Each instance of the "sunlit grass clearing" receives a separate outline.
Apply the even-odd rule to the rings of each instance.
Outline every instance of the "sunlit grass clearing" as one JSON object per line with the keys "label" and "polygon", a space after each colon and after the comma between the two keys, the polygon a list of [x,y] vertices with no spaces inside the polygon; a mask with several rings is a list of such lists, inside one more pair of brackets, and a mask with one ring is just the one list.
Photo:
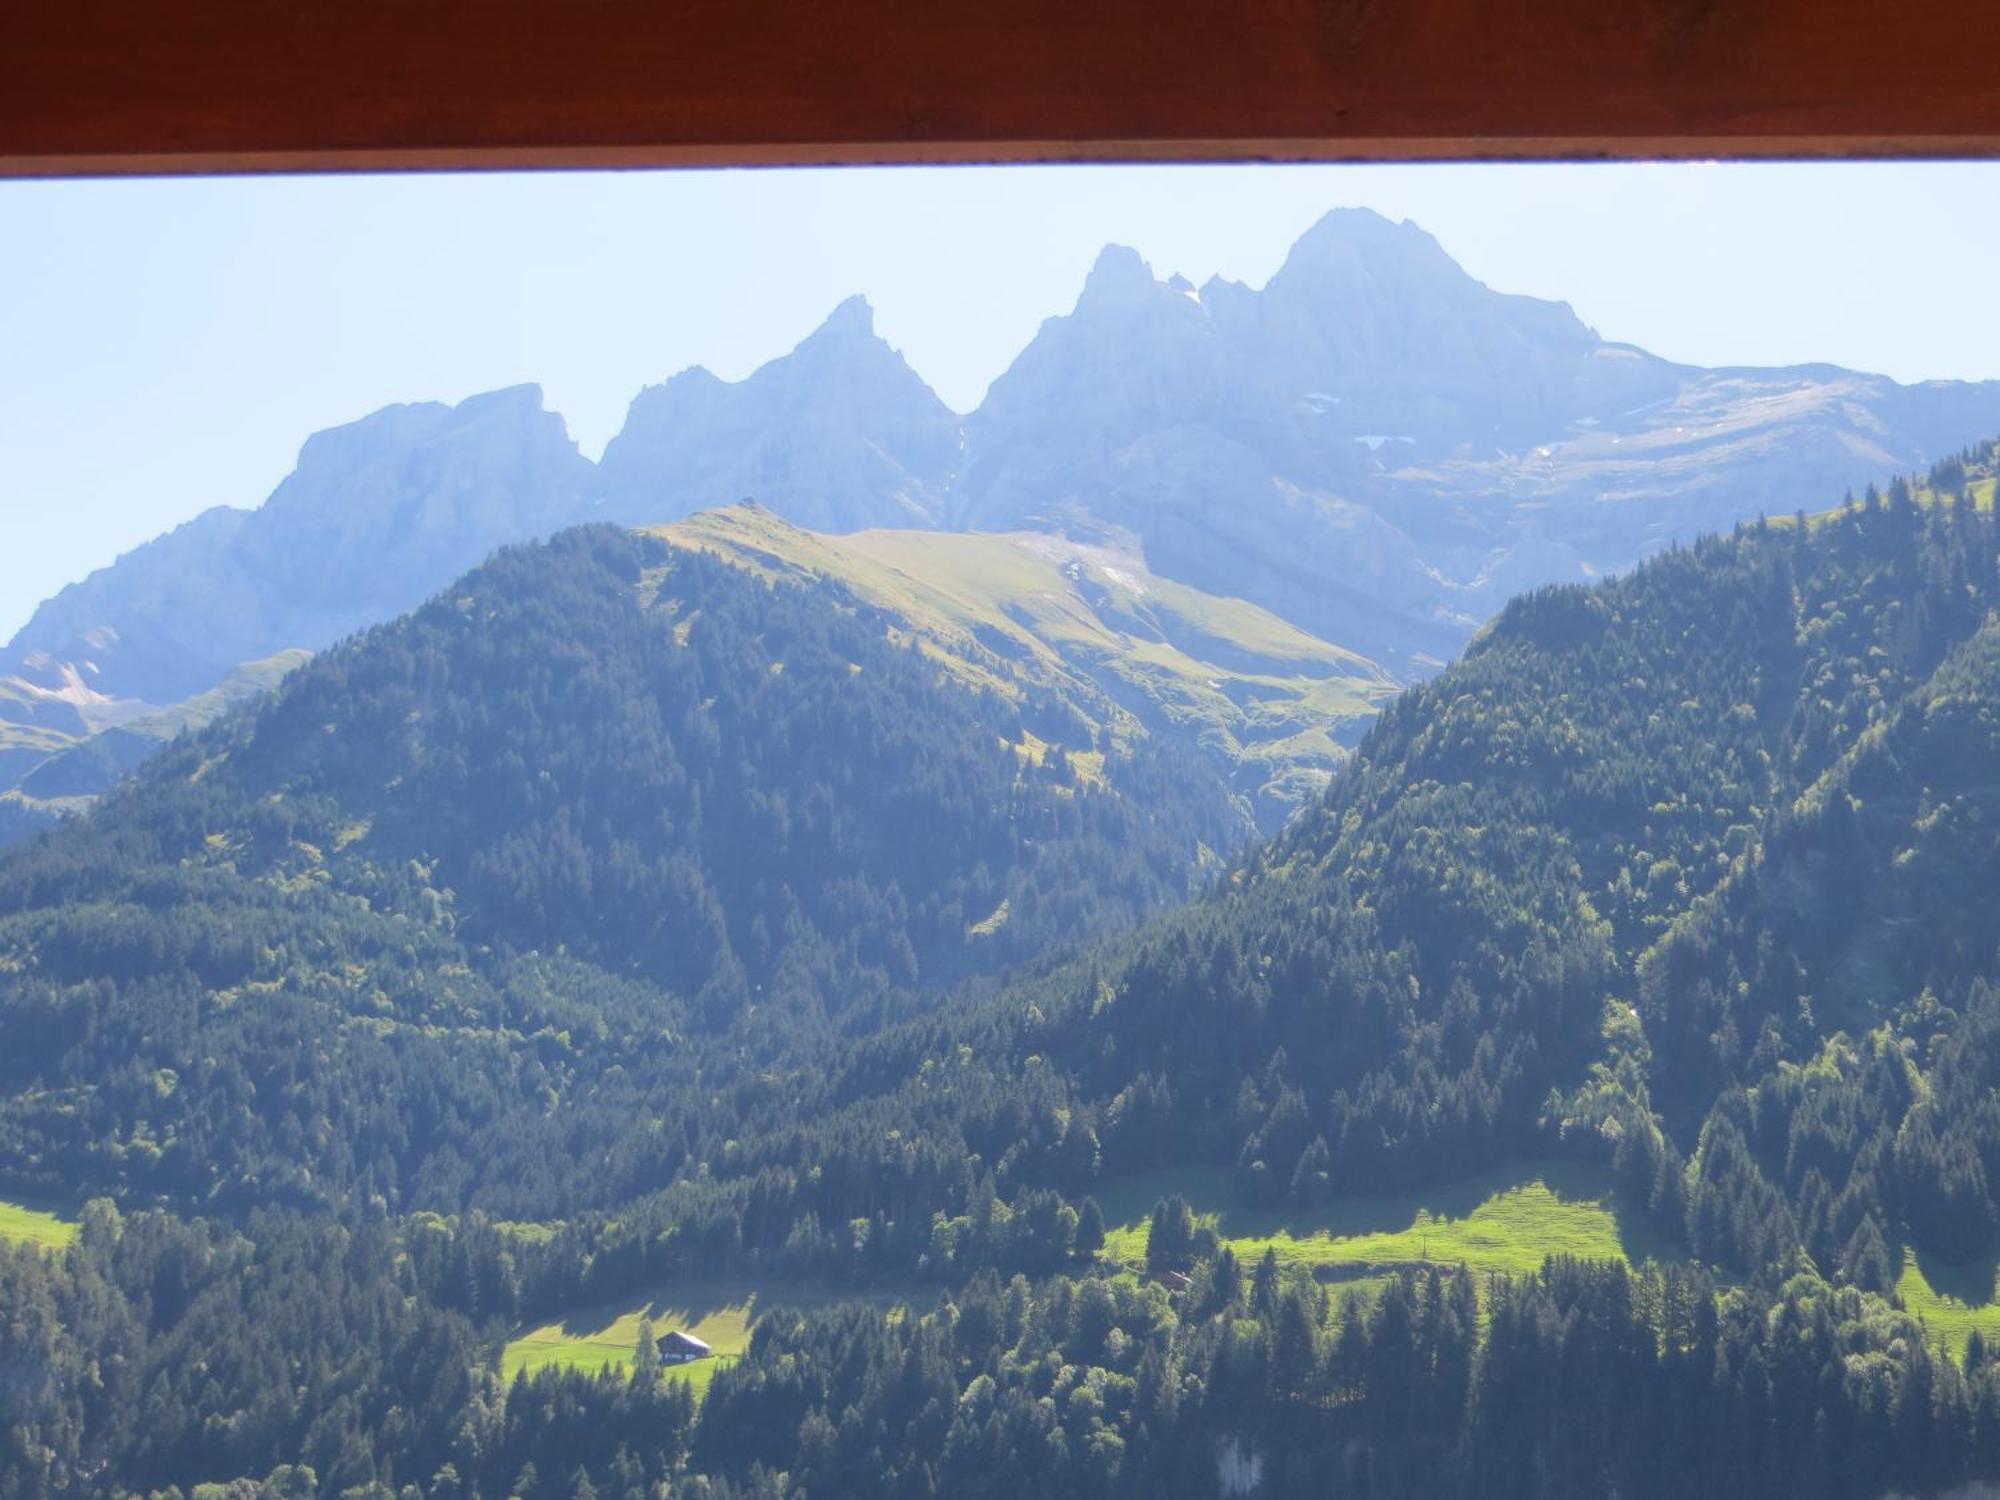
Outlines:
{"label": "sunlit grass clearing", "polygon": [[1144,1258],[1147,1220],[1156,1200],[1179,1191],[1204,1221],[1213,1225],[1240,1260],[1255,1260],[1271,1249],[1282,1264],[1339,1269],[1434,1263],[1485,1273],[1531,1274],[1551,1255],[1634,1264],[1650,1257],[1654,1246],[1621,1225],[1611,1207],[1606,1173],[1566,1161],[1515,1163],[1447,1186],[1398,1195],[1346,1197],[1316,1210],[1259,1212],[1236,1207],[1227,1172],[1214,1169],[1149,1174],[1106,1184],[1099,1197],[1108,1225],[1106,1252],[1113,1260],[1138,1261]]}
{"label": "sunlit grass clearing", "polygon": [[77,1225],[52,1213],[9,1202],[0,1201],[0,1240],[34,1243],[53,1249],[67,1245],[75,1236]]}

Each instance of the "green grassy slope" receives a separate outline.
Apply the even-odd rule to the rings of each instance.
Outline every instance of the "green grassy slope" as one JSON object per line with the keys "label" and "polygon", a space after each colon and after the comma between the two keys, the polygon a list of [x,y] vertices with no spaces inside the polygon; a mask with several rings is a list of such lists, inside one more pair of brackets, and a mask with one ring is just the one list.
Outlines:
{"label": "green grassy slope", "polygon": [[0,1201],[0,1241],[33,1243],[52,1249],[67,1245],[76,1234],[76,1224],[49,1212],[28,1207],[22,1204]]}
{"label": "green grassy slope", "polygon": [[1058,687],[1114,736],[1168,728],[1185,733],[1225,766],[1268,828],[1319,787],[1397,684],[1382,668],[1353,652],[1305,633],[1255,605],[1211,595],[1150,574],[1135,555],[1046,536],[879,530],[834,537],[807,532],[752,504],[701,513],[657,532],[673,543],[711,552],[770,577],[820,574],[838,579],[863,598],[895,615],[927,651],[970,680],[1005,689],[1015,678]]}
{"label": "green grassy slope", "polygon": [[[573,1312],[564,1319],[522,1331],[502,1349],[501,1370],[504,1379],[553,1367],[596,1372],[607,1368],[630,1369],[642,1319],[651,1321],[657,1338],[677,1329],[703,1339],[715,1349],[716,1357],[666,1369],[667,1378],[688,1381],[700,1396],[718,1368],[743,1354],[757,1319],[778,1308],[801,1308],[856,1299],[850,1294],[837,1294],[814,1288],[749,1281],[678,1282],[652,1296]],[[885,1294],[867,1300],[893,1303],[903,1299]]]}
{"label": "green grassy slope", "polygon": [[1622,1225],[1611,1207],[1608,1177],[1599,1169],[1562,1161],[1512,1163],[1451,1185],[1396,1196],[1345,1197],[1313,1211],[1253,1212],[1233,1205],[1227,1173],[1213,1169],[1152,1173],[1108,1183],[1099,1195],[1108,1226],[1106,1254],[1117,1261],[1143,1261],[1148,1216],[1157,1199],[1178,1191],[1241,1259],[1255,1260],[1271,1249],[1282,1263],[1314,1267],[1339,1280],[1374,1269],[1432,1262],[1465,1266],[1476,1272],[1533,1273],[1551,1254],[1638,1264],[1655,1254],[1650,1239]]}
{"label": "green grassy slope", "polygon": [[312,658],[312,652],[294,647],[235,667],[217,686],[172,706],[134,720],[122,727],[164,742],[185,730],[205,726],[235,702],[273,688],[289,673]]}
{"label": "green grassy slope", "polygon": [[2000,1260],[1990,1256],[1970,1266],[1950,1266],[1909,1250],[1896,1289],[1906,1311],[1920,1320],[1932,1341],[1954,1357],[1962,1355],[1968,1334],[1977,1329],[1991,1347],[2000,1337]]}

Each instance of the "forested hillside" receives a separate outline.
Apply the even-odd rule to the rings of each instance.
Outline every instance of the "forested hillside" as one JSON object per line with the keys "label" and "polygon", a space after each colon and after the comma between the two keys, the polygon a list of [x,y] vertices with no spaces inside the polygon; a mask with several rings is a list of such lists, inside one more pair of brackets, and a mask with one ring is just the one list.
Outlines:
{"label": "forested hillside", "polygon": [[695,1077],[720,1087],[761,1060],[809,1057],[834,1029],[866,1027],[940,985],[1051,951],[1188,895],[1207,851],[1240,841],[1244,824],[1213,774],[1161,747],[1092,749],[1092,730],[1052,696],[983,693],[888,636],[881,616],[829,586],[773,588],[736,568],[627,533],[597,528],[501,555],[416,614],[320,656],[266,702],[178,742],[93,815],[19,850],[0,866],[0,939],[10,1037],[0,1068],[0,1175],[20,1189],[74,1194],[99,1189],[174,1200],[455,1208],[482,1201],[519,1216],[548,1216],[666,1181],[713,1146]]}
{"label": "forested hillside", "polygon": [[1085,718],[1099,742],[1112,745],[1155,734],[1193,749],[1220,774],[1267,835],[1317,795],[1397,685],[1383,668],[1330,641],[1321,640],[1240,599],[1221,599],[1152,574],[1135,549],[1029,533],[1004,535],[880,529],[836,536],[800,530],[759,504],[712,509],[657,532],[671,542],[709,552],[776,579],[830,578],[881,609],[931,654],[971,682],[1011,695],[1025,690],[1056,694]]}
{"label": "forested hillside", "polygon": [[[1822,1264],[1834,1265],[1863,1224],[1961,1254],[1987,1245],[1992,1202],[1975,1142],[1997,1145],[1972,1089],[1942,1087],[1983,1048],[2000,926],[1994,795],[1996,545],[1992,512],[1895,485],[1825,518],[1758,525],[1668,556],[1605,588],[1545,590],[1514,603],[1453,670],[1394,704],[1328,799],[1249,865],[1229,893],[1150,935],[1103,1000],[1078,996],[1039,1046],[1070,1055],[1099,1098],[1140,1074],[1170,1082],[1183,1116],[1211,1122],[1193,1148],[1234,1154],[1248,1192],[1292,1192],[1304,1154],[1330,1159],[1334,1184],[1364,1186],[1428,1176],[1533,1145],[1617,1152],[1635,1197],[1676,1223],[1680,1158],[1692,1154],[1692,1222],[1702,1257],[1749,1269],[1793,1244],[1780,1199]],[[1973,1220],[1948,1241],[1925,1204],[1954,1191]]]}
{"label": "forested hillside", "polygon": [[1340,1294],[1265,1266],[1204,1268],[1185,1292],[1111,1276],[1002,1281],[988,1272],[915,1308],[851,1305],[767,1318],[741,1361],[716,1371],[704,1400],[656,1367],[602,1376],[558,1369],[502,1386],[477,1321],[437,1300],[457,1292],[448,1231],[417,1225],[400,1234],[272,1215],[253,1220],[248,1234],[97,1210],[63,1259],[0,1247],[10,1425],[0,1433],[0,1485],[11,1494],[183,1494],[207,1500],[633,1496],[645,1500],[799,1500],[808,1495],[1278,1497],[1594,1497],[1843,1500],[1930,1493],[2000,1469],[2000,1364],[1977,1347],[1961,1363],[1930,1352],[1912,1321],[1876,1299],[1807,1274],[1733,1290],[1698,1272],[1554,1262],[1533,1277],[1483,1282],[1441,1267]]}
{"label": "forested hillside", "polygon": [[[1672,551],[1618,581],[1517,599],[1449,670],[1391,704],[1318,804],[1169,913],[1230,814],[1214,775],[1148,741],[1102,745],[1061,701],[982,694],[826,582],[769,586],[737,567],[601,528],[500,557],[410,618],[320,656],[269,701],[181,742],[91,815],[0,860],[0,1157],[16,1189],[121,1198],[88,1208],[73,1246],[0,1254],[4,1493],[118,1493],[241,1479],[240,1493],[454,1496],[1215,1495],[1881,1497],[2000,1475],[2000,1361],[1988,1354],[2000,1202],[2000,540],[1991,445],[1907,484]],[[1603,1183],[1589,1256],[1536,1264],[1532,1216],[1501,1260],[1442,1215],[1370,1235],[1355,1204],[1450,1200],[1451,1185],[1525,1161]],[[503,1348],[538,1327],[584,1337],[624,1309],[741,1295],[773,1308],[701,1383],[658,1369],[648,1326],[621,1363],[500,1380]],[[1963,1293],[1970,1339],[1921,1322],[1931,1275]],[[1221,1183],[1240,1227],[1188,1200]]]}
{"label": "forested hillside", "polygon": [[[1981,464],[1966,499],[1952,498],[1954,464],[1921,492],[1901,483],[1824,516],[1758,524],[1671,554],[1604,587],[1544,590],[1510,606],[1456,668],[1395,702],[1324,799],[1204,900],[1043,979],[857,1043],[834,1094],[853,1101],[810,1128],[749,1129],[697,1196],[737,1203],[745,1253],[775,1252],[808,1207],[821,1220],[879,1219],[878,1265],[956,1257],[965,1245],[910,1224],[910,1171],[873,1144],[892,1131],[967,1163],[937,1208],[977,1243],[991,1202],[1051,1189],[1078,1198],[1099,1176],[1198,1162],[1230,1167],[1244,1201],[1276,1207],[1444,1180],[1515,1156],[1553,1153],[1613,1165],[1627,1211],[1703,1261],[1746,1274],[1805,1250],[1824,1271],[1887,1291],[1907,1245],[1958,1262],[1994,1246],[2000,1115],[1991,1102],[2000,916],[1993,741],[2000,705],[1991,610],[2000,600],[2000,545]],[[805,1174],[831,1153],[842,1171]]]}

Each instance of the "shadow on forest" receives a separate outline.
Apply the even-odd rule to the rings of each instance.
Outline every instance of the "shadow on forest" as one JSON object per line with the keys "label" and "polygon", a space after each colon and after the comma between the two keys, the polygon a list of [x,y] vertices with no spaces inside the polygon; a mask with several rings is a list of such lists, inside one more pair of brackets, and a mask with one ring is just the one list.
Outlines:
{"label": "shadow on forest", "polygon": [[[732,1309],[743,1308],[746,1323],[753,1321],[766,1302],[759,1289],[748,1284],[735,1285],[694,1283],[681,1287],[661,1289],[635,1311],[638,1316],[651,1322],[659,1335],[675,1328],[690,1328]],[[567,1338],[586,1339],[598,1336],[620,1319],[635,1313],[634,1301],[627,1299],[575,1310],[556,1325]]]}
{"label": "shadow on forest", "polygon": [[629,1316],[651,1321],[657,1335],[675,1329],[692,1330],[711,1319],[740,1310],[746,1330],[766,1316],[785,1309],[803,1310],[835,1302],[867,1302],[888,1306],[909,1301],[910,1293],[875,1287],[854,1288],[743,1280],[670,1283],[641,1294],[575,1309],[554,1324],[566,1338],[586,1340],[602,1337],[614,1324]]}
{"label": "shadow on forest", "polygon": [[1955,1301],[1975,1310],[1996,1302],[1996,1275],[2000,1275],[2000,1257],[1992,1254],[1958,1265],[1945,1262],[1922,1250],[1913,1250],[1917,1267],[1932,1290],[1941,1297]]}

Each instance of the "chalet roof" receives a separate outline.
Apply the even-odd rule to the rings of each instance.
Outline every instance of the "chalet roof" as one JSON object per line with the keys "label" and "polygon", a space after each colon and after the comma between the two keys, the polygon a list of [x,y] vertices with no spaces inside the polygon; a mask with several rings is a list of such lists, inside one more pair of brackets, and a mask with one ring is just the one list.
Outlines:
{"label": "chalet roof", "polygon": [[664,1352],[681,1352],[707,1354],[712,1353],[712,1346],[702,1339],[679,1330],[675,1330],[668,1333],[658,1340],[658,1348]]}

